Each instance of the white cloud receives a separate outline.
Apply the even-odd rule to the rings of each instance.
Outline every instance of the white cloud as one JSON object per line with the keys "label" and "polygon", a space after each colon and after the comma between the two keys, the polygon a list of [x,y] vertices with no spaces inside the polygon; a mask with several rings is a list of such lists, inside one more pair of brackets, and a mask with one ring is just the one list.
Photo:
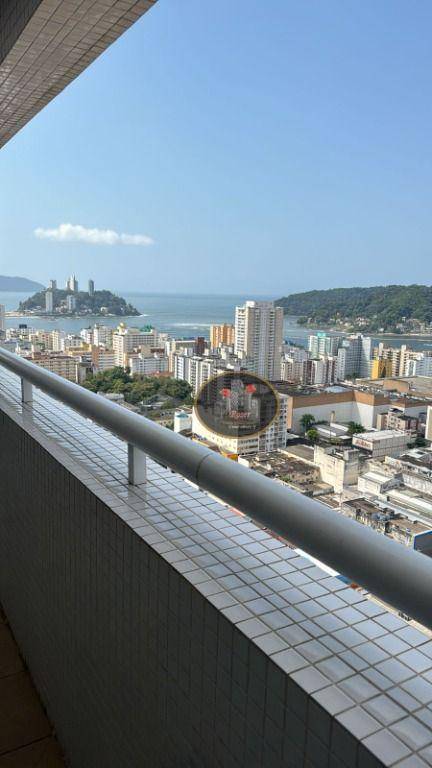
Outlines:
{"label": "white cloud", "polygon": [[109,229],[87,228],[81,225],[75,225],[68,223],[61,223],[57,228],[49,229],[39,227],[34,230],[35,236],[40,239],[47,239],[52,241],[61,242],[79,241],[99,245],[116,245],[120,244],[138,246],[148,246],[154,243],[153,239],[146,235],[142,234],[135,234],[119,233],[113,230]]}

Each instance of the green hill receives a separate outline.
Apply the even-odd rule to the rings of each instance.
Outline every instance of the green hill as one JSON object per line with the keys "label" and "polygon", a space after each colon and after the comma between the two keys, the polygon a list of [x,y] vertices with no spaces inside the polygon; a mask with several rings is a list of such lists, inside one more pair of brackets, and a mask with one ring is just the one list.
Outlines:
{"label": "green hill", "polygon": [[[86,292],[77,292],[73,293],[70,291],[57,289],[53,291],[53,306],[56,314],[63,313],[72,314],[66,310],[66,299],[68,295],[74,296],[76,300],[76,308],[73,314],[80,315],[86,314],[93,315],[136,316],[140,314],[138,310],[130,304],[123,298],[116,295],[107,290],[103,290],[95,291],[93,296]],[[36,293],[32,296],[24,301],[20,302],[19,309],[23,311],[39,311],[45,314],[45,290]]]}
{"label": "green hill", "polygon": [[382,330],[389,332],[398,332],[416,325],[415,321],[428,324],[432,322],[432,287],[423,285],[391,285],[385,286],[342,288],[326,290],[317,290],[289,295],[280,299],[276,303],[284,308],[285,314],[300,316],[299,323],[306,325],[325,325],[346,327],[347,322],[351,328],[372,331]]}
{"label": "green hill", "polygon": [[39,283],[22,277],[0,275],[0,291],[5,292],[23,292],[38,291],[44,287]]}

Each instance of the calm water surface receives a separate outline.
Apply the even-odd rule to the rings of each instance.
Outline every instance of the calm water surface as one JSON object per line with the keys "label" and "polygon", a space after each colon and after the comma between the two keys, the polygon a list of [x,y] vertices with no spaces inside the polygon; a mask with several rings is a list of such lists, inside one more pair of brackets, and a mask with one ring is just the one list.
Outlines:
{"label": "calm water surface", "polygon": [[[234,295],[161,294],[124,292],[123,297],[143,314],[126,322],[131,325],[151,324],[159,330],[178,338],[185,338],[200,335],[207,337],[211,323],[234,322],[235,306],[243,304],[246,299],[270,298],[264,296]],[[7,327],[17,327],[19,323],[26,323],[37,329],[59,329],[74,332],[97,321],[115,327],[119,322],[119,318],[89,318],[61,318],[54,320],[43,318],[7,318],[6,323]],[[298,327],[295,318],[286,317],[284,323],[284,335],[286,340],[305,346],[311,330]],[[388,344],[397,347],[405,343],[413,349],[432,349],[432,338],[399,337],[395,338],[374,337],[374,342],[385,340]],[[24,293],[0,292],[0,304],[4,304],[7,310],[13,310],[30,294]]]}

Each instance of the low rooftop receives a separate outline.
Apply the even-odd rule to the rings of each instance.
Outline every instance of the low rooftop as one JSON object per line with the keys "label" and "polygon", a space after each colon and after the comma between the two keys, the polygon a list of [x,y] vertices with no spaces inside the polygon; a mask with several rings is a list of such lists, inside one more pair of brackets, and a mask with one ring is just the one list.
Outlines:
{"label": "low rooftop", "polygon": [[358,438],[372,442],[377,442],[382,440],[391,439],[399,437],[403,439],[407,438],[407,432],[400,430],[374,430],[355,434],[353,439]]}

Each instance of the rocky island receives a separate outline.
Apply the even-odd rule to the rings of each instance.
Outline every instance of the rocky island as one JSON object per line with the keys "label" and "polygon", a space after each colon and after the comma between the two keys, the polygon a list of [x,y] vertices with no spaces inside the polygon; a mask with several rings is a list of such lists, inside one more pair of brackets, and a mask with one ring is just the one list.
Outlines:
{"label": "rocky island", "polygon": [[139,316],[140,312],[123,298],[107,290],[96,290],[91,293],[83,291],[73,291],[66,289],[51,288],[36,293],[19,304],[18,312],[24,315],[53,316],[114,316],[118,317]]}

